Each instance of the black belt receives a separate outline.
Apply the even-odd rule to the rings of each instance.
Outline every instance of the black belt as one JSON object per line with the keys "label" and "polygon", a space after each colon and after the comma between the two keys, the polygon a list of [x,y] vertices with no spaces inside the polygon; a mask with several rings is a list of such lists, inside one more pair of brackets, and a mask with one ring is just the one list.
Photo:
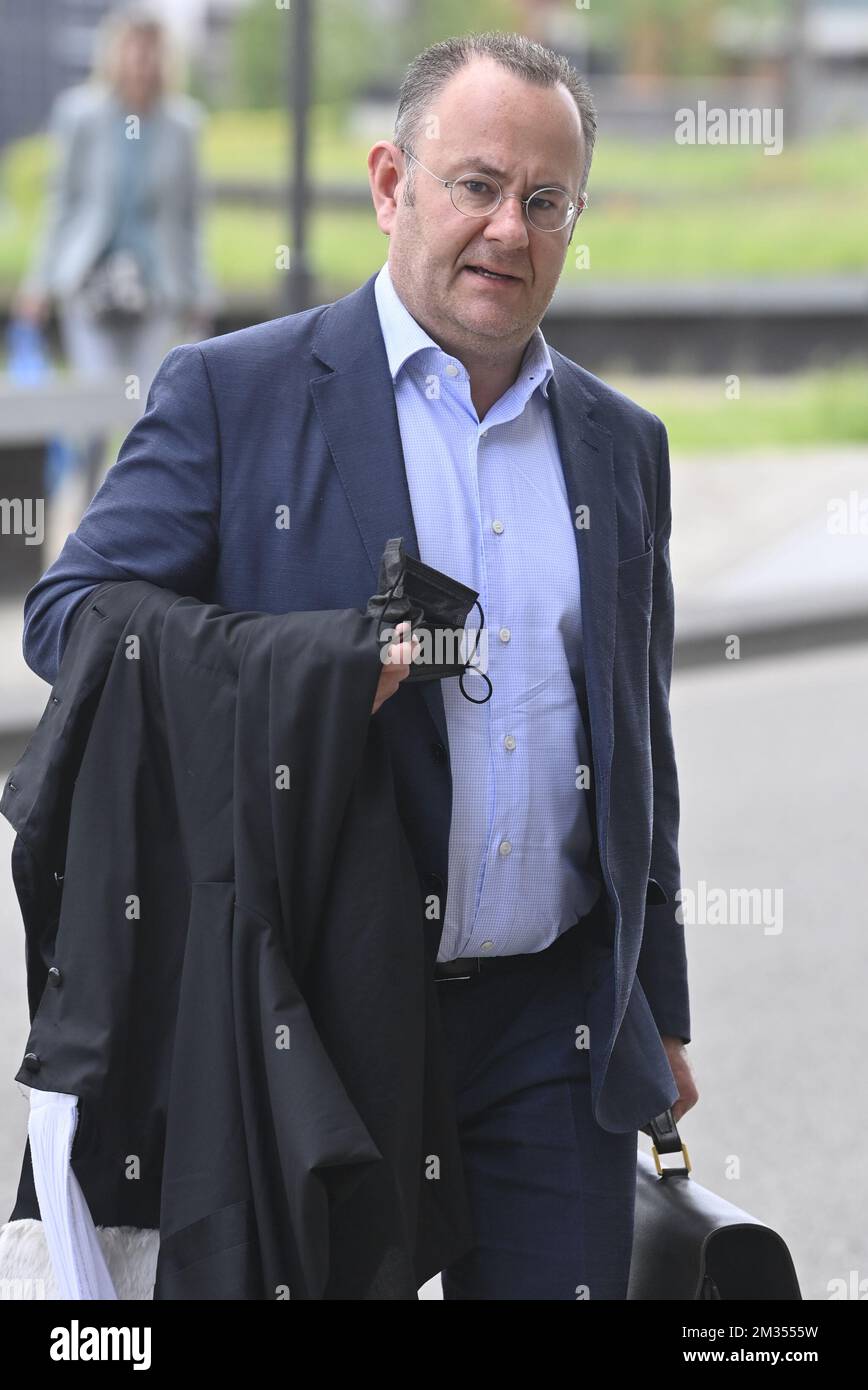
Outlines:
{"label": "black belt", "polygon": [[435,962],[434,980],[472,979],[479,976],[537,965],[544,958],[547,963],[575,948],[585,919],[580,919],[577,923],[560,933],[550,945],[537,952],[478,956],[468,956]]}

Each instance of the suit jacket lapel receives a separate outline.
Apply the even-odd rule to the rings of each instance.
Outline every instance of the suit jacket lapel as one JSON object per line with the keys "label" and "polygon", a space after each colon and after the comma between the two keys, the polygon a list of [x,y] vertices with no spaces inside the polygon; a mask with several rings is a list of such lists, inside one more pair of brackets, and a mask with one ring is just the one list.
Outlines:
{"label": "suit jacket lapel", "polygon": [[[613,443],[610,431],[593,420],[594,399],[580,381],[573,363],[551,348],[554,371],[549,393],[566,487],[573,521],[581,515],[581,525],[575,529],[580,575],[582,634],[585,682],[577,682],[577,696],[584,715],[592,748],[598,835],[602,852],[605,843],[613,746],[613,674],[617,588],[618,542]],[[578,507],[587,508],[586,514],[577,512]]]}
{"label": "suit jacket lapel", "polygon": [[[345,490],[372,568],[372,593],[376,592],[381,556],[386,539],[402,535],[406,552],[421,560],[407,479],[392,379],[378,317],[372,276],[361,288],[331,305],[323,315],[312,347],[316,357],[334,370],[310,382],[313,398],[331,454]],[[448,748],[448,736],[440,681],[426,681],[415,687],[427,705],[443,745]]]}

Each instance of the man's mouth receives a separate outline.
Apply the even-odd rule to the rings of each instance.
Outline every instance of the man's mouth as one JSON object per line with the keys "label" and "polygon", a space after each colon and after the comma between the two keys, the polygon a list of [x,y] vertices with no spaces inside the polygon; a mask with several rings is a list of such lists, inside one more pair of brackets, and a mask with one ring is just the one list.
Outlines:
{"label": "man's mouth", "polygon": [[496,281],[513,282],[518,283],[518,277],[497,272],[495,272],[483,267],[474,265],[468,265],[464,268],[469,272],[486,279],[490,279]]}

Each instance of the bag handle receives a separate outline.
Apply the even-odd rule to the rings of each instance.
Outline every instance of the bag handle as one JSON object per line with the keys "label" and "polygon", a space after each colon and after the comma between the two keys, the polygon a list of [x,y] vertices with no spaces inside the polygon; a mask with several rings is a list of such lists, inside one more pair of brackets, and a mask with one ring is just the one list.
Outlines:
{"label": "bag handle", "polygon": [[[661,1178],[673,1175],[689,1176],[692,1166],[687,1148],[680,1136],[670,1106],[665,1111],[650,1120],[646,1126],[640,1126],[641,1130],[652,1138],[652,1154],[658,1174]],[[679,1166],[669,1166],[665,1168],[661,1165],[659,1155],[663,1153],[678,1153],[683,1155],[683,1164]]]}

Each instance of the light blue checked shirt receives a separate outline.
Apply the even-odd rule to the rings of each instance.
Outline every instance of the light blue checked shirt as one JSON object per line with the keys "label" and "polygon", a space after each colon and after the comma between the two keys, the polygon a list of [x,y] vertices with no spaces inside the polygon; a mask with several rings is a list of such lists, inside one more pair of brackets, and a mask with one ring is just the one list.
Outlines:
{"label": "light blue checked shirt", "polygon": [[[601,889],[587,799],[593,792],[576,773],[589,762],[587,737],[570,672],[582,675],[580,583],[575,534],[547,395],[553,369],[548,347],[539,327],[528,344],[517,379],[479,422],[465,366],[438,346],[410,314],[396,292],[386,262],[375,281],[376,301],[393,382],[411,504],[422,560],[478,591],[487,628],[487,669],[494,691],[488,703],[474,705],[461,694],[457,678],[442,681],[453,784],[446,907],[438,958],[535,952],[544,948],[592,907]],[[477,701],[486,693],[480,676],[467,673],[464,686]],[[468,616],[468,630],[479,626],[477,608]]]}

